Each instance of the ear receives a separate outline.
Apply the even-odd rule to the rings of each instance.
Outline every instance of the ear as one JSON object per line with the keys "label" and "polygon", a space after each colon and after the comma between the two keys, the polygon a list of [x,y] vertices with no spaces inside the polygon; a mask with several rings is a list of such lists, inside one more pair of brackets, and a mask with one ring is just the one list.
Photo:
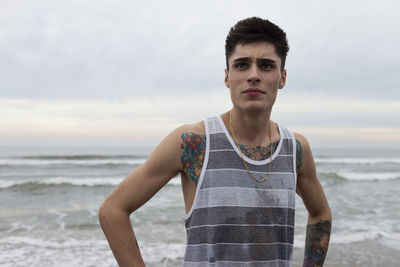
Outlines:
{"label": "ear", "polygon": [[281,81],[280,79],[279,88],[280,89],[284,88],[286,81],[287,73],[285,68],[282,72]]}
{"label": "ear", "polygon": [[229,87],[228,76],[229,72],[226,68],[225,71],[225,75],[224,82],[227,88],[231,88]]}

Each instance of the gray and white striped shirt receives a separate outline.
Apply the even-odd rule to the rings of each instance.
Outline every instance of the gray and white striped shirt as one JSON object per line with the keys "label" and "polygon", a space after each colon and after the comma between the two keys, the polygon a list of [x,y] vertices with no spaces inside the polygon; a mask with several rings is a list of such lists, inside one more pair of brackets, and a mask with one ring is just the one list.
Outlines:
{"label": "gray and white striped shirt", "polygon": [[[206,136],[206,148],[205,157],[192,208],[184,218],[187,235],[187,244],[184,257],[183,266],[188,267],[211,266],[291,266],[292,259],[294,232],[296,175],[296,143],[292,132],[278,124],[281,139],[272,157],[271,168],[268,181],[262,182],[257,182],[250,177],[245,168],[239,151],[220,117],[214,117],[205,120]],[[270,159],[256,161],[244,156],[247,164],[253,175],[261,179],[265,177]]]}

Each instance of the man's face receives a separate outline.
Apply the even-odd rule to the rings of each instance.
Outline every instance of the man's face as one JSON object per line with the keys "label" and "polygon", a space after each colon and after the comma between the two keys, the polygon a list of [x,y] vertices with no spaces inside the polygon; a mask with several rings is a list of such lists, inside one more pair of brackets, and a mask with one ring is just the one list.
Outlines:
{"label": "man's face", "polygon": [[254,112],[271,110],[276,98],[278,89],[283,89],[286,79],[286,70],[281,71],[281,60],[275,52],[275,48],[273,44],[266,42],[258,42],[242,45],[237,45],[232,55],[228,60],[229,70],[225,70],[225,84],[230,90],[232,101],[235,107],[242,111]]}

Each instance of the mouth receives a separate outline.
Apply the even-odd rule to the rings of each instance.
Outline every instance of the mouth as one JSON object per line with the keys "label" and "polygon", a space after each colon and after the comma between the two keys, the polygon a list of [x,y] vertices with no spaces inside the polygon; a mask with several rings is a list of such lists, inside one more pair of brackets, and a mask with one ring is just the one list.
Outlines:
{"label": "mouth", "polygon": [[244,94],[253,95],[265,94],[265,92],[257,88],[250,88],[243,91]]}

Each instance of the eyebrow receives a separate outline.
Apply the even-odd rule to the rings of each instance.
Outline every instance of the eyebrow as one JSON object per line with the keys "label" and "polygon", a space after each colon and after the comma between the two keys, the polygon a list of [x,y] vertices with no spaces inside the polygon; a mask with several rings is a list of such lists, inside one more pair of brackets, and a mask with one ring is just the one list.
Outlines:
{"label": "eyebrow", "polygon": [[[276,65],[276,61],[272,59],[268,58],[257,58],[256,61],[260,63],[275,63]],[[234,62],[249,62],[253,59],[250,57],[241,57],[243,58],[238,58],[233,61]]]}

